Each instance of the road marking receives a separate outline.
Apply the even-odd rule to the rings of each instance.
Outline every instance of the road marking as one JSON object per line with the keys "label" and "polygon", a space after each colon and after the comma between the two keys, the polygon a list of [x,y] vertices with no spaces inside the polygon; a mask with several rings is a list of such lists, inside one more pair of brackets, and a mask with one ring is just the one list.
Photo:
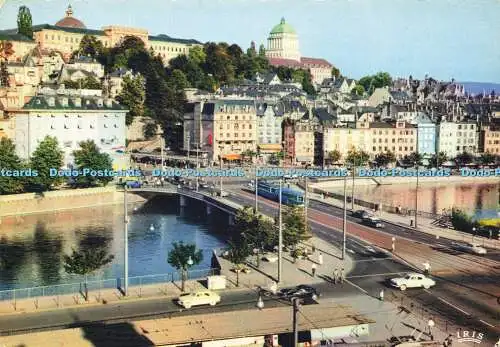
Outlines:
{"label": "road marking", "polygon": [[356,254],[356,252],[350,249],[347,249],[348,252],[354,254]]}
{"label": "road marking", "polygon": [[345,282],[346,282],[352,286],[358,289],[366,294],[368,294],[368,292],[364,289],[357,285],[346,279],[345,278]]}
{"label": "road marking", "polygon": [[485,321],[480,319],[479,321],[482,322],[482,323],[487,325],[493,328],[495,328],[495,326],[487,322],[485,322]]}
{"label": "road marking", "polygon": [[[467,315],[468,316],[470,316],[470,314],[459,307],[442,298],[438,296],[436,296],[436,298],[450,306],[463,313]],[[432,295],[433,294],[429,291],[427,290],[423,290],[430,294]]]}
{"label": "road marking", "polygon": [[353,260],[353,262],[368,262],[379,261],[392,260],[392,258],[388,257],[386,258],[375,258],[367,259],[357,260]]}

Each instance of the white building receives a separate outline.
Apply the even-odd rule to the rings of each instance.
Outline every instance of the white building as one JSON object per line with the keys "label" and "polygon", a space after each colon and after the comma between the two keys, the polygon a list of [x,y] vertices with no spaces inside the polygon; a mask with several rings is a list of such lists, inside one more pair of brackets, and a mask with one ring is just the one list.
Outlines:
{"label": "white building", "polygon": [[41,141],[47,136],[57,137],[60,147],[64,152],[64,166],[72,165],[74,159],[72,153],[79,148],[79,143],[86,140],[93,140],[103,153],[107,153],[112,157],[114,168],[127,168],[128,164],[126,157],[123,153],[125,146],[126,131],[125,118],[127,110],[112,100],[94,96],[71,95],[55,92],[50,95],[40,94],[32,98],[23,108],[22,112],[16,115],[15,134],[16,149],[19,156],[24,159],[28,159],[36,149]]}
{"label": "white building", "polygon": [[442,121],[440,124],[438,130],[438,152],[444,152],[449,158],[453,158],[463,152],[467,152],[473,154],[478,152],[478,129],[477,124],[464,122],[459,123]]}
{"label": "white building", "polygon": [[295,30],[291,25],[287,24],[284,18],[282,18],[279,24],[274,27],[270,33],[267,42],[267,46],[266,55],[271,58],[279,58],[300,61],[301,57],[299,46],[299,41],[298,36]]}

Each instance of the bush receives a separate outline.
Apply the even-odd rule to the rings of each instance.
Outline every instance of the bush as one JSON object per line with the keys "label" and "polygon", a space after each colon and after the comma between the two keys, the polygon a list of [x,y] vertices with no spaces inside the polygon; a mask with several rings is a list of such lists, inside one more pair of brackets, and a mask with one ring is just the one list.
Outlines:
{"label": "bush", "polygon": [[473,233],[472,227],[473,229],[476,225],[471,216],[468,215],[464,212],[458,209],[453,208],[452,210],[451,221],[453,226],[455,230],[461,231],[469,233]]}

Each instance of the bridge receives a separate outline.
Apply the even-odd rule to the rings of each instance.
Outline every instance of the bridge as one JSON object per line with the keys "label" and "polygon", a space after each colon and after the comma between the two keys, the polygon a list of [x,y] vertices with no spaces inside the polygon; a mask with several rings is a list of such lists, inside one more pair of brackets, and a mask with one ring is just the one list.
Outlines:
{"label": "bridge", "polygon": [[180,206],[183,207],[187,206],[187,199],[192,199],[204,202],[206,207],[207,214],[211,214],[214,208],[215,208],[228,214],[230,224],[234,224],[234,216],[238,210],[242,209],[242,206],[226,199],[214,196],[206,192],[200,191],[196,191],[184,188],[179,188],[171,184],[166,184],[163,186],[145,186],[138,188],[127,188],[127,192],[139,194],[143,193],[157,195],[178,195],[180,198]]}

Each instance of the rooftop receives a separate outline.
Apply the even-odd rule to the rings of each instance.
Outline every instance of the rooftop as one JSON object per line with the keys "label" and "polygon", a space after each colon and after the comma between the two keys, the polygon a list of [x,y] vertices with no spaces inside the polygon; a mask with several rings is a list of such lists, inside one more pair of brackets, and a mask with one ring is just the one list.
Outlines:
{"label": "rooftop", "polygon": [[279,24],[273,27],[270,34],[296,34],[296,32],[295,30],[290,24],[286,23],[285,18],[282,18]]}
{"label": "rooftop", "polygon": [[[23,109],[28,110],[100,110],[98,109],[107,110],[126,110],[126,108],[113,101],[109,105],[104,98],[91,97],[69,96],[57,96],[36,95],[29,102],[24,105]],[[53,99],[54,104],[51,107],[51,99]],[[81,100],[78,106],[77,100]],[[67,103],[62,102],[66,100]]]}

